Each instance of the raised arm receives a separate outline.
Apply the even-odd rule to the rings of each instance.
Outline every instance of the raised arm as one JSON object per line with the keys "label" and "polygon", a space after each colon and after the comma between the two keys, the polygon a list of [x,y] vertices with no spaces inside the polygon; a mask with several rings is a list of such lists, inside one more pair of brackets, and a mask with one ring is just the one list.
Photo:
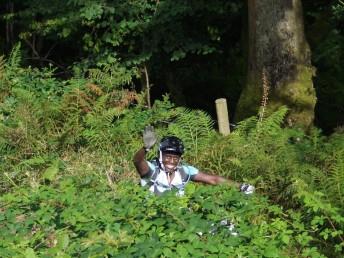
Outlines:
{"label": "raised arm", "polygon": [[143,133],[143,139],[144,147],[143,147],[134,154],[133,160],[135,167],[137,171],[140,175],[141,177],[145,175],[149,172],[150,169],[147,162],[145,158],[146,151],[150,150],[153,147],[157,140],[156,134],[155,134],[153,126],[146,126]]}
{"label": "raised arm", "polygon": [[136,152],[133,158],[133,162],[135,167],[137,171],[141,177],[145,175],[149,172],[149,167],[147,162],[145,158],[145,155],[146,151],[144,147],[142,148]]}

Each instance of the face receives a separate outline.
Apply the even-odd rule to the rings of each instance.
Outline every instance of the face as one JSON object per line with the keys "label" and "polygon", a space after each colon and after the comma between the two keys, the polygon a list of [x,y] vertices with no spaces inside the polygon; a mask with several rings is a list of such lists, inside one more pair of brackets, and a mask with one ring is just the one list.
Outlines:
{"label": "face", "polygon": [[179,155],[167,153],[163,153],[162,156],[162,162],[167,172],[173,172],[176,168],[179,163],[181,157]]}

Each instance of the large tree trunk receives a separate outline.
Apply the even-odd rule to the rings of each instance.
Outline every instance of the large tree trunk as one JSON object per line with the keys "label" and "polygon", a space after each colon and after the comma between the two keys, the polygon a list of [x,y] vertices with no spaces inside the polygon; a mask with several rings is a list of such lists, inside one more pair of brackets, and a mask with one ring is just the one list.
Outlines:
{"label": "large tree trunk", "polygon": [[256,115],[261,104],[263,90],[262,77],[262,71],[265,69],[270,88],[268,98],[267,109],[271,111],[276,110],[279,106],[284,105],[288,106],[290,110],[287,119],[288,125],[293,126],[297,125],[306,128],[312,125],[314,117],[314,109],[316,101],[315,91],[313,87],[312,78],[315,69],[311,66],[310,55],[310,50],[304,34],[303,18],[301,0],[248,0],[248,34],[249,42],[247,83],[242,93],[237,106],[236,120],[240,120],[249,116]]}
{"label": "large tree trunk", "polygon": [[[6,46],[7,50],[9,50],[13,48],[14,37],[13,26],[13,21],[11,20],[6,19]],[[12,1],[8,1],[6,5],[6,14],[8,14],[12,15],[14,12],[14,4]]]}

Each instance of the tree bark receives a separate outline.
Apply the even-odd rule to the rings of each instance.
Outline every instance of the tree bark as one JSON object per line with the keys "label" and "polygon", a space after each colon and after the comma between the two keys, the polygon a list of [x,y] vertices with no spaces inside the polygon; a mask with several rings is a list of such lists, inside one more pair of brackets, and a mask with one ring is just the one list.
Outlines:
{"label": "tree bark", "polygon": [[[11,20],[6,20],[6,43],[7,49],[12,49],[14,40],[13,23],[13,21]],[[14,12],[14,4],[12,1],[8,1],[6,5],[6,13],[9,14],[13,14]]]}
{"label": "tree bark", "polygon": [[269,100],[267,104],[267,110],[271,112],[275,110],[280,106],[285,105],[289,108],[289,112],[286,121],[289,126],[300,126],[306,129],[313,124],[316,98],[312,80],[314,73],[314,69],[311,64],[311,56],[310,49],[304,34],[303,16],[302,9],[301,0],[248,0],[248,66],[247,81],[239,100],[237,108],[236,120],[240,120],[252,115],[256,115],[260,106],[263,93],[262,73],[265,69],[268,82],[270,87],[269,92]]}

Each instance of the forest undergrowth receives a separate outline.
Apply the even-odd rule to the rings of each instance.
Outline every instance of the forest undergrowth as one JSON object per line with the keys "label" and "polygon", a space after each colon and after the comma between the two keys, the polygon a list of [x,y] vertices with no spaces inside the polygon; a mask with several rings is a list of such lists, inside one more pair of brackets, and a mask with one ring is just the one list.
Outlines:
{"label": "forest undergrowth", "polygon": [[[8,60],[0,59],[0,257],[241,257],[339,257],[343,255],[344,241],[344,134],[341,128],[329,136],[322,135],[320,129],[314,128],[308,132],[283,126],[283,120],[288,111],[285,106],[263,118],[252,117],[241,122],[229,136],[221,136],[214,128],[214,122],[206,112],[174,106],[167,96],[155,101],[151,109],[145,105],[145,94],[122,88],[129,80],[127,74],[113,72],[109,74],[93,71],[89,77],[79,76],[63,81],[54,78],[54,68],[38,69],[20,66],[19,48],[15,48]],[[185,197],[177,199],[173,193],[161,198],[153,197],[137,185],[138,179],[131,161],[134,153],[142,146],[142,131],[147,124],[153,125],[160,137],[171,134],[181,137],[186,147],[184,161],[204,170],[224,176],[240,182],[250,182],[256,186],[257,192],[251,198],[225,186],[216,187],[190,184]],[[216,233],[210,233],[215,225],[224,218],[236,224],[236,237],[223,228],[218,228]],[[149,153],[150,159],[156,154],[154,150]]]}

